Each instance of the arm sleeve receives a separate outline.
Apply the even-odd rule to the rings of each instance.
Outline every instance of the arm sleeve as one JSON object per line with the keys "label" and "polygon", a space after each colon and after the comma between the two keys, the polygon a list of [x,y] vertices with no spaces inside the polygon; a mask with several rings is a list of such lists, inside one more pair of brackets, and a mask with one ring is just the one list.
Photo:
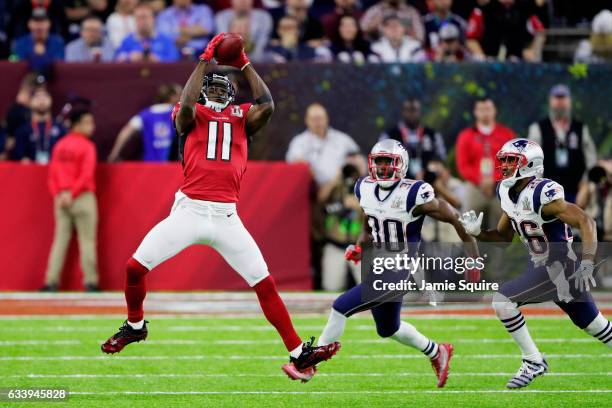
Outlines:
{"label": "arm sleeve", "polygon": [[128,123],[130,125],[129,126],[138,131],[141,131],[143,127],[143,121],[140,115],[140,114],[133,116]]}
{"label": "arm sleeve", "polygon": [[426,203],[432,201],[435,197],[434,191],[432,186],[428,183],[423,183],[419,188],[417,194],[415,202],[415,207]]}
{"label": "arm sleeve", "polygon": [[546,183],[540,194],[540,209],[545,205],[551,202],[556,200],[565,198],[564,194],[564,190],[562,186],[558,183],[553,181],[548,181],[550,182]]}
{"label": "arm sleeve", "polygon": [[541,135],[541,131],[538,123],[534,123],[529,126],[528,133],[528,139],[532,141],[538,143],[541,147],[541,142],[542,138]]}
{"label": "arm sleeve", "polygon": [[73,199],[75,198],[80,194],[85,191],[87,184],[95,177],[96,157],[96,152],[95,148],[93,144],[89,144],[85,150],[80,166],[80,173],[73,186],[71,190]]}
{"label": "arm sleeve", "polygon": [[470,143],[468,139],[469,135],[469,130],[465,130],[459,134],[456,150],[456,157],[457,169],[462,178],[467,181],[471,182],[477,186],[480,182],[480,177],[477,160],[473,160],[470,156]]}
{"label": "arm sleeve", "polygon": [[472,12],[470,16],[468,21],[467,34],[467,38],[480,41],[484,32],[484,18],[482,12],[479,8],[475,8]]}
{"label": "arm sleeve", "polygon": [[597,153],[595,145],[590,134],[588,126],[584,124],[583,128],[583,132],[582,149],[584,153],[586,172],[588,172],[591,168],[595,166],[597,162]]}
{"label": "arm sleeve", "polygon": [[288,150],[286,156],[286,162],[293,162],[301,160],[305,160],[304,153],[302,147],[302,143],[300,143],[299,135],[294,137],[292,141],[290,142]]}

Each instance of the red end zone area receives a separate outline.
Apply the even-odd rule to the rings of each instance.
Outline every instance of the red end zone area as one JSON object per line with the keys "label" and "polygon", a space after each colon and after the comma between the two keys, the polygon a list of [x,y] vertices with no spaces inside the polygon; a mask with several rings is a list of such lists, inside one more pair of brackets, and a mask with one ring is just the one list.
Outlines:
{"label": "red end zone area", "polygon": [[[281,289],[308,290],[311,286],[309,248],[310,213],[309,208],[310,174],[306,165],[291,165],[278,162],[251,162],[244,177],[238,209],[241,219],[260,247],[269,268]],[[117,165],[99,165],[96,176],[99,214],[98,243],[98,256],[100,287],[104,290],[122,290],[125,277],[125,264],[149,229],[168,215],[183,176],[179,164],[167,164],[124,163]],[[0,259],[3,265],[0,275],[0,291],[20,291],[37,290],[43,285],[46,265],[54,229],[52,198],[47,187],[47,168],[43,166],[0,163],[0,184],[3,198],[0,202]],[[194,246],[156,268],[146,279],[149,290],[247,290],[247,285],[216,252],[205,246]],[[78,290],[83,288],[76,241],[73,237],[62,279],[61,290]]]}

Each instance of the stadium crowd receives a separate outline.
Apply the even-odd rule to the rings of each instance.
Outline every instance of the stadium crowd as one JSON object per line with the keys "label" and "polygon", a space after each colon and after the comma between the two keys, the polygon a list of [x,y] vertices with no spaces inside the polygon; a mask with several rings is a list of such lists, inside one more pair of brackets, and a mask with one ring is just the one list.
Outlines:
{"label": "stadium crowd", "polygon": [[[612,58],[612,13],[593,3],[556,0],[387,0],[377,1],[339,0],[213,0],[209,1],[175,0],[72,0],[0,0],[0,59],[28,62],[33,72],[25,77],[0,129],[0,160],[54,165],[54,147],[64,139],[79,140],[70,117],[86,118],[91,102],[77,98],[66,102],[59,116],[53,117],[53,101],[44,75],[53,61],[118,63],[193,60],[216,32],[238,32],[245,40],[246,50],[253,61],[279,63],[298,61],[360,63],[492,61],[541,61],[547,26],[592,26],[592,33],[576,50],[577,61],[600,62]],[[495,101],[484,96],[473,104],[474,122],[457,135],[444,139],[439,131],[423,124],[424,108],[418,99],[406,99],[396,123],[379,136],[400,141],[408,150],[411,158],[408,176],[426,180],[434,186],[437,194],[459,209],[485,210],[490,223],[499,218],[500,208],[495,196],[495,152],[508,140],[515,137],[515,132],[497,121]],[[333,127],[324,105],[312,104],[305,112],[306,129],[292,139],[285,160],[310,164],[316,186],[312,208],[313,257],[316,285],[331,290],[343,289],[349,279],[359,280],[357,268],[347,268],[343,249],[354,240],[361,229],[358,204],[352,192],[355,180],[366,173],[365,153],[350,136]],[[567,199],[587,209],[597,221],[599,237],[612,240],[612,163],[598,159],[588,126],[571,115],[571,89],[561,83],[549,91],[549,114],[529,127],[528,136],[542,145],[545,152],[545,167],[565,188]],[[178,84],[163,84],[151,105],[136,113],[120,131],[107,161],[120,161],[123,147],[137,134],[142,140],[144,161],[165,161],[177,159],[170,113],[182,90]],[[79,228],[78,217],[70,213],[75,203],[89,211],[89,227],[83,227],[79,238],[89,236],[97,223],[91,160],[80,171],[87,172],[87,182],[76,176],[69,197],[57,186],[50,188],[56,199],[56,222]],[[54,288],[70,234],[65,232],[55,240],[47,276],[47,288]],[[456,241],[453,230],[431,222],[425,227],[424,235],[428,240]],[[85,257],[89,287],[96,288],[95,258]],[[455,140],[455,168],[451,167],[444,140]]]}
{"label": "stadium crowd", "polygon": [[533,62],[542,61],[542,51],[548,27],[565,26],[587,26],[592,19],[592,36],[582,43],[576,53],[576,60],[594,62],[609,59],[612,30],[612,13],[603,11],[606,1],[573,2],[565,0],[365,0],[174,0],[0,0],[0,59],[25,60],[39,70],[54,61],[134,62],[139,61],[166,62],[193,59],[217,32],[234,32],[243,35],[251,60],[258,62],[314,61],[319,62],[390,62],[523,60]]}

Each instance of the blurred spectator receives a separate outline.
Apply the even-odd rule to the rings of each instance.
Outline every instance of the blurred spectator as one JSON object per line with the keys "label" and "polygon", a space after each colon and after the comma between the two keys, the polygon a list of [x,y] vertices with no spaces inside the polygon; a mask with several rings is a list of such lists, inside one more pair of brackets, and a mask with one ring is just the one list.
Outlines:
{"label": "blurred spectator", "polygon": [[465,35],[467,28],[467,24],[463,18],[451,12],[451,9],[453,2],[452,0],[433,0],[433,10],[424,17],[425,37],[425,49],[437,49],[441,39],[439,35],[442,27],[447,25],[451,25],[455,26],[459,35],[459,41],[464,44],[465,40]]}
{"label": "blurred spectator", "polygon": [[214,33],[214,22],[212,10],[206,5],[194,5],[192,0],[173,0],[173,5],[160,13],[157,17],[156,27],[159,32],[172,38],[183,56],[191,57],[202,52],[211,34]]}
{"label": "blurred spectator", "polygon": [[44,77],[34,73],[28,73],[22,80],[17,94],[13,103],[8,110],[5,121],[5,140],[4,147],[0,152],[5,159],[10,157],[10,151],[15,147],[15,136],[16,130],[26,123],[30,122],[31,118],[30,102],[33,92],[39,87],[44,87]]}
{"label": "blurred spectator", "polygon": [[426,59],[426,55],[421,46],[420,42],[412,38],[406,34],[405,28],[398,17],[394,15],[390,15],[383,20],[382,28],[383,36],[376,42],[372,46],[372,51],[377,54],[382,62],[389,63],[394,63],[421,62]]}
{"label": "blurred spectator", "polygon": [[568,202],[575,202],[579,188],[586,188],[587,173],[597,162],[597,153],[587,125],[572,116],[572,103],[570,90],[566,85],[558,84],[551,89],[549,95],[549,112],[548,116],[533,124],[529,128],[528,138],[540,144],[544,152],[544,177],[551,178],[558,182],[564,187],[565,197]]}
{"label": "blurred spectator", "polygon": [[96,149],[94,143],[90,140],[95,130],[94,116],[89,111],[73,111],[70,115],[70,132],[59,142],[54,150],[49,168],[48,186],[54,200],[55,227],[54,238],[49,255],[44,291],[53,291],[57,290],[73,228],[76,229],[80,253],[80,258],[86,291],[98,291],[98,283],[96,243],[98,213],[95,192]]}
{"label": "blurred spectator", "polygon": [[364,39],[359,27],[358,22],[352,15],[346,15],[340,18],[338,28],[338,32],[334,34],[332,44],[330,49],[336,61],[347,63],[355,63],[374,62],[378,61],[378,57],[374,54],[371,51],[369,42]]}
{"label": "blurred spectator", "polygon": [[81,25],[82,21],[89,16],[97,16],[104,22],[108,16],[107,10],[108,8],[108,0],[63,0],[63,3],[67,21],[67,41],[71,41],[79,37]]}
{"label": "blurred spectator", "polygon": [[492,99],[485,97],[476,101],[474,107],[475,125],[462,130],[458,137],[456,147],[456,161],[459,174],[466,182],[466,208],[478,212],[483,210],[485,214],[484,223],[489,228],[495,228],[501,215],[501,207],[495,195],[496,181],[501,179],[501,174],[496,165],[496,154],[505,142],[515,137],[514,131],[496,122],[496,108]]}
{"label": "blurred spectator", "polygon": [[144,3],[136,7],[134,14],[136,25],[136,31],[125,38],[121,45],[116,51],[115,57],[118,62],[140,62],[144,61],[153,62],[171,62],[179,60],[179,54],[172,38],[160,33],[155,32],[155,22],[152,9]]}
{"label": "blurred spectator", "polygon": [[600,160],[595,167],[589,170],[588,187],[581,190],[576,199],[576,204],[585,209],[586,213],[595,220],[597,227],[597,241],[612,241],[612,162],[609,160]]}
{"label": "blurred spectator", "polygon": [[114,162],[119,159],[121,151],[130,138],[140,132],[142,138],[143,150],[142,160],[150,162],[161,162],[168,161],[174,136],[174,126],[171,117],[171,113],[175,105],[179,100],[182,89],[178,84],[165,84],[159,87],[155,104],[141,111],[136,115],[132,117],[128,123],[122,128],[108,157],[108,162]]}
{"label": "blurred spectator", "polygon": [[29,20],[32,14],[35,9],[44,9],[49,17],[51,22],[51,32],[65,36],[66,18],[62,0],[4,0],[7,5],[8,15],[8,23],[7,32],[9,39],[14,39],[29,33],[28,24]]}
{"label": "blurred spectator", "polygon": [[106,22],[106,30],[113,47],[115,48],[119,47],[122,42],[127,36],[135,31],[135,24],[134,11],[138,3],[138,0],[118,0],[114,11],[108,18]]}
{"label": "blurred spectator", "polygon": [[598,63],[612,60],[612,12],[609,10],[603,10],[594,17],[591,27],[591,34],[589,40],[582,40],[576,50],[574,59],[576,62],[591,63]]}
{"label": "blurred spectator", "polygon": [[429,51],[430,59],[436,62],[459,62],[472,60],[472,57],[467,48],[462,45],[459,29],[454,24],[447,24],[442,26],[438,35],[437,45],[433,49]]}
{"label": "blurred spectator", "polygon": [[309,14],[309,4],[308,0],[286,0],[286,6],[278,9],[270,11],[274,19],[277,35],[278,33],[278,27],[283,17],[290,16],[296,19],[298,23],[298,38],[300,43],[308,43],[312,46],[316,46],[320,45],[324,35],[322,26],[318,19]]}
{"label": "blurred spectator", "polygon": [[8,159],[8,153],[6,150],[6,129],[4,125],[4,123],[0,123],[0,161],[3,161]]}
{"label": "blurred spectator", "polygon": [[155,16],[159,15],[170,3],[170,0],[142,0],[138,3],[141,4],[145,4],[149,6],[153,11]]}
{"label": "blurred spectator", "polygon": [[232,0],[232,8],[221,11],[215,15],[216,32],[235,32],[241,30],[235,26],[230,29],[235,19],[240,18],[238,27],[244,26],[244,19],[249,30],[248,40],[252,45],[252,49],[246,51],[251,59],[255,60],[260,59],[272,33],[273,23],[271,16],[266,11],[258,9],[253,9],[253,0]]}
{"label": "blurred spectator", "polygon": [[320,188],[316,198],[323,207],[324,217],[325,244],[322,254],[322,290],[336,291],[346,289],[347,273],[347,268],[350,272],[354,282],[359,283],[360,279],[361,266],[345,260],[345,250],[347,246],[356,242],[361,231],[361,210],[359,202],[354,193],[354,187],[356,182],[361,175],[358,169],[354,165],[348,164],[341,169],[333,180]]}
{"label": "blurred spectator", "polygon": [[102,21],[98,17],[92,16],[83,20],[80,32],[81,38],[73,41],[66,46],[66,61],[71,62],[109,62],[113,60],[114,54],[114,49],[109,39],[104,36]]}
{"label": "blurred spectator", "polygon": [[337,40],[337,36],[338,30],[342,17],[347,16],[352,16],[357,21],[359,21],[363,14],[359,7],[358,0],[335,0],[335,9],[321,17],[321,22],[324,34],[331,41]]}
{"label": "blurred spectator", "polygon": [[[0,60],[8,59],[9,53],[9,33],[8,29],[9,15],[7,4],[6,5],[7,0],[0,0]],[[0,147],[0,152],[4,150]]]}
{"label": "blurred spectator", "polygon": [[279,63],[283,63],[291,61],[310,61],[323,62],[331,60],[331,54],[329,50],[323,47],[314,47],[299,41],[299,22],[295,17],[289,16],[284,16],[279,22],[277,26],[277,32],[279,39],[272,42],[266,49],[266,58],[272,62]]}
{"label": "blurred spectator", "polygon": [[385,34],[380,31],[384,24],[385,18],[389,16],[397,16],[404,27],[405,32],[420,43],[424,42],[425,36],[425,31],[421,15],[415,8],[406,4],[405,0],[383,0],[368,9],[363,16],[361,20],[361,27],[365,34],[376,39],[380,35]]}
{"label": "blurred spectator", "polygon": [[39,164],[47,164],[51,155],[52,148],[64,134],[65,130],[63,126],[60,122],[53,119],[51,111],[52,105],[52,100],[51,96],[46,89],[41,87],[35,90],[30,100],[31,120],[20,125],[15,131],[15,145],[10,154],[11,160],[21,161],[27,163],[34,161]]}
{"label": "blurred spectator", "polygon": [[286,156],[287,162],[304,162],[308,163],[316,183],[320,186],[333,181],[342,167],[348,162],[352,162],[359,170],[361,174],[365,173],[365,159],[361,156],[359,147],[350,136],[329,126],[329,119],[326,109],[318,103],[313,103],[307,109],[305,119],[307,129],[293,138],[290,143]]}
{"label": "blurred spectator", "polygon": [[34,10],[28,24],[30,33],[16,39],[13,45],[13,54],[20,60],[29,61],[32,70],[37,71],[44,71],[54,60],[64,60],[64,40],[58,35],[54,34],[50,34],[51,23],[45,10],[40,8]]}
{"label": "blurred spectator", "polygon": [[473,10],[469,20],[467,36],[467,46],[477,59],[488,57],[501,60],[514,59],[523,59],[530,62],[536,62],[541,61],[541,52],[545,40],[544,33],[544,26],[538,17],[534,14],[530,4],[515,0],[479,0],[479,6]]}
{"label": "blurred spectator", "polygon": [[[443,199],[460,211],[464,209],[463,204],[465,201],[465,186],[462,181],[452,176],[450,170],[442,160],[437,159],[433,159],[428,162],[425,172],[422,179],[433,186],[436,196]],[[440,242],[462,242],[451,224],[436,221],[431,218],[427,217],[423,226],[423,239],[427,241]]]}
{"label": "blurred spectator", "polygon": [[421,123],[422,114],[421,103],[418,99],[410,98],[403,101],[401,118],[396,125],[388,129],[380,136],[379,140],[392,139],[402,143],[409,153],[409,166],[407,177],[422,179],[426,168],[431,160],[446,160],[446,150],[442,135],[438,132],[426,126]]}

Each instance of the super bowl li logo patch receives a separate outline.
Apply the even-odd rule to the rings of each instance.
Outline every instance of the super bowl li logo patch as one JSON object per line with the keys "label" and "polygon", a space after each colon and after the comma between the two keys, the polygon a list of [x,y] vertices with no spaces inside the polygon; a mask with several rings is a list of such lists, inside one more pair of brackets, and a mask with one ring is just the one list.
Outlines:
{"label": "super bowl li logo patch", "polygon": [[396,197],[392,203],[391,206],[391,208],[397,209],[401,208],[403,204],[403,199],[402,201],[401,197]]}
{"label": "super bowl li logo patch", "polygon": [[234,116],[239,117],[243,117],[243,112],[240,106],[233,106],[231,110],[231,115]]}
{"label": "super bowl li logo patch", "polygon": [[523,210],[526,211],[530,211],[531,209],[530,202],[528,198],[526,196],[523,201]]}

